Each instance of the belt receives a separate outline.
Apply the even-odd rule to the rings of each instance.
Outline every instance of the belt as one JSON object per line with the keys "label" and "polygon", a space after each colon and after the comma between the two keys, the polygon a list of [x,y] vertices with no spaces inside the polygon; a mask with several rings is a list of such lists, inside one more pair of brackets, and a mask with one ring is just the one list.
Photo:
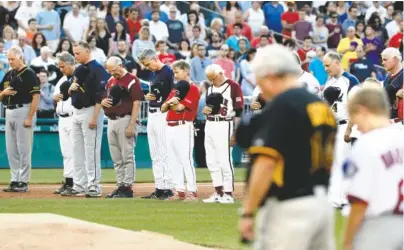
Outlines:
{"label": "belt", "polygon": [[206,120],[195,120],[194,123],[197,124],[205,124],[206,122]]}
{"label": "belt", "polygon": [[6,105],[6,107],[5,105],[6,109],[10,109],[11,110],[24,107],[24,104],[15,104],[13,105]]}
{"label": "belt", "polygon": [[231,121],[234,119],[230,118],[214,117],[209,117],[208,115],[207,120],[209,121],[213,121],[217,122],[218,121]]}
{"label": "belt", "polygon": [[324,193],[326,193],[326,187],[321,185],[320,185],[309,188],[303,188],[299,189],[292,193],[285,194],[279,195],[277,197],[278,201],[283,201],[292,199],[299,198],[307,196],[312,196],[316,194],[316,192],[315,190],[320,188],[320,189],[324,190]]}
{"label": "belt", "polygon": [[161,109],[157,108],[149,108],[149,112],[151,113],[155,113]]}
{"label": "belt", "polygon": [[339,125],[343,125],[348,123],[348,120],[342,120],[338,121],[338,123]]}
{"label": "belt", "polygon": [[111,120],[116,120],[124,117],[128,115],[132,115],[130,114],[124,114],[120,115],[114,115],[116,116],[112,115],[108,115],[108,118]]}
{"label": "belt", "polygon": [[[84,108],[87,108],[95,105],[84,105],[86,106],[78,107],[74,107],[79,110],[80,110]],[[73,104],[73,106],[74,106],[74,105]]]}
{"label": "belt", "polygon": [[181,120],[179,121],[167,121],[167,125],[171,127],[172,127],[185,124],[187,121]]}
{"label": "belt", "polygon": [[74,114],[70,113],[65,113],[67,114],[60,114],[57,116],[64,118],[70,117]]}

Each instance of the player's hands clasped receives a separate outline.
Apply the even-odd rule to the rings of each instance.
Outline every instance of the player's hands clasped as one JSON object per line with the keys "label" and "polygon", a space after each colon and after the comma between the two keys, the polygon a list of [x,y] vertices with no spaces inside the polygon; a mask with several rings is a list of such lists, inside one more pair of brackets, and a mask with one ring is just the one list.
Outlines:
{"label": "player's hands clasped", "polygon": [[13,89],[14,88],[9,87],[5,89],[2,91],[3,96],[4,95],[5,96],[12,96],[16,94],[18,92]]}
{"label": "player's hands clasped", "polygon": [[149,101],[151,101],[156,100],[156,96],[153,94],[149,93],[144,97]]}
{"label": "player's hands clasped", "polygon": [[257,110],[261,109],[261,104],[259,102],[255,101],[253,101],[250,106],[252,110]]}
{"label": "player's hands clasped", "polygon": [[69,93],[73,91],[77,91],[79,87],[79,84],[77,82],[73,82],[69,88]]}
{"label": "player's hands clasped", "polygon": [[404,97],[404,89],[401,89],[397,91],[396,96],[398,98],[399,98],[403,99]]}
{"label": "player's hands clasped", "polygon": [[252,218],[240,218],[239,223],[239,230],[240,234],[243,239],[243,240],[252,241],[254,238],[254,229],[253,231],[254,225],[254,219]]}
{"label": "player's hands clasped", "polygon": [[174,97],[170,99],[167,101],[167,104],[171,105],[175,105],[179,104],[179,98],[178,97]]}
{"label": "player's hands clasped", "polygon": [[110,98],[106,98],[102,100],[101,105],[103,107],[108,108],[112,107],[112,100]]}
{"label": "player's hands clasped", "polygon": [[203,114],[207,115],[211,114],[212,110],[211,108],[206,106],[203,110]]}
{"label": "player's hands clasped", "polygon": [[56,94],[53,98],[55,102],[58,102],[62,100],[63,98],[63,94]]}

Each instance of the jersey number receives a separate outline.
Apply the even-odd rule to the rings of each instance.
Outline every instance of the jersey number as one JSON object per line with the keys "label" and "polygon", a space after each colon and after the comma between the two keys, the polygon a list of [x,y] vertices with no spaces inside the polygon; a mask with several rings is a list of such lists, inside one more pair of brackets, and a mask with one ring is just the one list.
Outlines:
{"label": "jersey number", "polygon": [[220,115],[225,116],[227,115],[228,107],[227,108],[228,102],[228,101],[229,100],[225,99],[224,98],[223,105],[220,110]]}
{"label": "jersey number", "polygon": [[403,189],[403,179],[401,179],[398,186],[399,190],[399,195],[398,200],[396,206],[394,210],[394,214],[403,214],[403,196],[404,198]]}

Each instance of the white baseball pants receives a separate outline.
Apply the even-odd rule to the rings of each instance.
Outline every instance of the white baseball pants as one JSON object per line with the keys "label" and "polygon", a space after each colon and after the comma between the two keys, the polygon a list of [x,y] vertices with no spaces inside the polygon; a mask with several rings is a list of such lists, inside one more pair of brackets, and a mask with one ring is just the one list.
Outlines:
{"label": "white baseball pants", "polygon": [[61,151],[63,159],[63,165],[64,169],[63,172],[63,176],[66,178],[74,178],[74,172],[73,151],[73,147],[71,134],[72,128],[72,123],[73,119],[72,116],[70,117],[59,117],[58,128],[59,126],[59,138]]}
{"label": "white baseball pants", "polygon": [[187,184],[187,188],[186,189],[190,192],[197,192],[196,177],[193,159],[194,135],[194,130],[193,123],[185,120],[184,124],[179,125],[175,126],[167,126],[167,143],[168,161],[175,190],[181,192],[185,192],[184,177],[184,173]]}
{"label": "white baseball pants", "polygon": [[233,121],[206,121],[205,132],[205,140],[206,158],[207,166],[211,174],[212,182],[214,187],[218,187],[223,186],[223,192],[234,192],[234,172],[232,156],[232,147],[230,147],[230,139],[233,132]]}
{"label": "white baseball pants", "polygon": [[167,128],[166,113],[161,113],[158,108],[154,113],[149,112],[148,115],[147,132],[149,147],[150,154],[151,156],[153,173],[155,181],[155,185],[157,189],[172,189],[172,180],[170,174],[168,163],[167,146]]}

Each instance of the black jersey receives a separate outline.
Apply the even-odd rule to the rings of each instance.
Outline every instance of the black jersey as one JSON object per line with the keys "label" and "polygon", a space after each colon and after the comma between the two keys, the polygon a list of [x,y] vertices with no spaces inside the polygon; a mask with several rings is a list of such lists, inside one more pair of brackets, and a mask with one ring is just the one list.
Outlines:
{"label": "black jersey", "polygon": [[276,97],[266,106],[261,115],[262,122],[259,129],[253,138],[252,145],[249,149],[252,162],[260,155],[264,155],[273,158],[276,162],[276,166],[272,182],[268,196],[277,198],[283,200],[313,194],[313,186],[320,185],[328,186],[329,177],[333,158],[334,146],[336,130],[336,121],[334,116],[328,105],[315,95],[302,88],[288,90]]}

